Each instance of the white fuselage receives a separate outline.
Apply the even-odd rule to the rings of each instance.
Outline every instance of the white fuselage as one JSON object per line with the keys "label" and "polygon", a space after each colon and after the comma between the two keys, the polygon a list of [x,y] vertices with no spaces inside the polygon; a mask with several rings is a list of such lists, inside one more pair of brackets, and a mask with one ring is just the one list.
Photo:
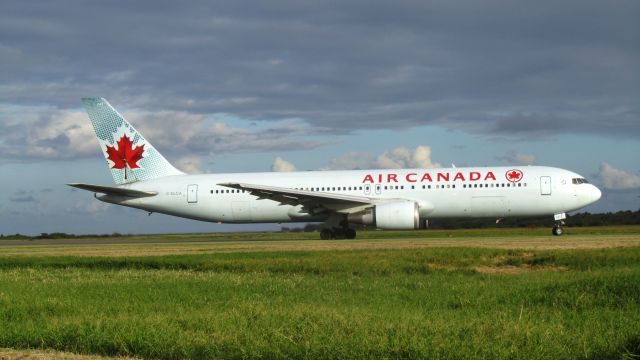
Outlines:
{"label": "white fuselage", "polygon": [[418,204],[420,218],[469,217],[496,217],[550,215],[563,213],[579,209],[599,200],[601,193],[595,186],[575,179],[583,180],[582,176],[567,170],[551,167],[530,166],[521,168],[505,167],[380,170],[325,171],[217,174],[199,175],[178,175],[127,184],[122,187],[136,190],[157,192],[157,196],[131,199],[112,195],[97,196],[103,201],[171,215],[204,221],[234,223],[303,222],[326,220],[327,214],[320,213],[312,214],[304,211],[301,206],[286,205],[266,198],[260,198],[245,191],[219,185],[225,183],[237,183],[254,184],[322,193],[358,196],[378,201],[403,200],[413,201]]}

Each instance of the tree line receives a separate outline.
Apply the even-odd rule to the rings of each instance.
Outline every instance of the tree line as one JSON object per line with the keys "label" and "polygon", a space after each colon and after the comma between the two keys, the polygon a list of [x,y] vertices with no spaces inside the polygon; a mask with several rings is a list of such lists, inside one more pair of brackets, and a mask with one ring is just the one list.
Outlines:
{"label": "tree line", "polygon": [[[548,216],[541,216],[537,217],[516,217],[501,219],[496,224],[496,219],[486,218],[479,218],[475,219],[463,218],[431,219],[428,223],[428,229],[465,229],[499,227],[545,227],[553,225],[553,219]],[[640,209],[636,211],[623,211],[593,214],[588,212],[579,213],[568,215],[565,221],[567,227],[579,227],[613,225],[640,225]],[[86,234],[80,235],[61,232],[54,232],[31,236],[19,234],[8,235],[0,234],[0,240],[21,240],[79,238],[98,238],[131,236],[118,233],[106,234]],[[283,226],[280,231],[287,232],[308,232],[317,231],[321,228],[321,224],[315,223],[310,223],[300,227],[291,227]],[[355,228],[359,230],[373,230],[374,227],[360,225]]]}

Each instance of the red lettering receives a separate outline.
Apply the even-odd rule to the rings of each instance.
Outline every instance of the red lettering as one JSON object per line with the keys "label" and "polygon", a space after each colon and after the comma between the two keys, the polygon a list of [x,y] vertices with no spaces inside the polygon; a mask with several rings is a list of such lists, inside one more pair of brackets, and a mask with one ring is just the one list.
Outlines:
{"label": "red lettering", "polygon": [[381,183],[382,183],[383,176],[381,175],[383,174],[379,174],[378,177],[378,182]]}
{"label": "red lettering", "polygon": [[453,181],[459,180],[464,181],[465,181],[465,179],[464,175],[460,172],[458,172],[453,179]]}
{"label": "red lettering", "polygon": [[422,176],[421,182],[424,182],[426,180],[430,182],[434,181],[432,179],[432,178],[429,173],[424,173],[423,178]]}
{"label": "red lettering", "polygon": [[406,176],[406,181],[409,182],[415,182],[417,181],[414,177],[418,175],[415,173],[408,173]]}
{"label": "red lettering", "polygon": [[437,173],[437,181],[449,181],[449,173]]}
{"label": "red lettering", "polygon": [[478,172],[470,172],[470,180],[472,181],[476,181],[480,179],[481,178],[481,174]]}
{"label": "red lettering", "polygon": [[397,174],[388,174],[387,177],[387,182],[392,182],[392,181],[397,183],[398,182],[397,179]]}
{"label": "red lettering", "polygon": [[489,171],[485,177],[485,181],[490,179],[493,180],[497,180],[494,174],[490,171]]}
{"label": "red lettering", "polygon": [[373,178],[371,174],[367,174],[362,182],[363,183],[369,182],[371,183],[375,182],[373,180]]}

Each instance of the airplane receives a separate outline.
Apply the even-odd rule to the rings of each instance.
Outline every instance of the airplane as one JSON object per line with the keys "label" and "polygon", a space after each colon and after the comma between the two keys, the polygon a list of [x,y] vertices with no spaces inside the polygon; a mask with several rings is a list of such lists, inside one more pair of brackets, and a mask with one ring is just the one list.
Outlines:
{"label": "airplane", "polygon": [[430,219],[453,217],[488,217],[495,218],[554,215],[553,235],[562,235],[566,213],[582,208],[599,200],[602,192],[582,176],[564,169],[542,166],[459,167],[426,169],[382,169],[360,170],[208,174],[188,175],[175,168],[121,115],[103,98],[83,98],[83,102],[116,185],[112,186],[76,183],[66,185],[93,192],[96,198],[104,202],[196,220],[220,223],[260,223],[323,222],[320,239],[353,239],[357,236],[353,224],[369,225],[381,229],[423,229]]}

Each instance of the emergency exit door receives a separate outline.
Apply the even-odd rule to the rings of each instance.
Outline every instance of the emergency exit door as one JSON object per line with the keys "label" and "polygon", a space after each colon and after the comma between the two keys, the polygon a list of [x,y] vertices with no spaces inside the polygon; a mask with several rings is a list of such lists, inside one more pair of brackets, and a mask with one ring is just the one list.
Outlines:
{"label": "emergency exit door", "polygon": [[551,195],[551,177],[547,176],[542,176],[540,179],[540,187],[541,195]]}
{"label": "emergency exit door", "polygon": [[197,195],[198,185],[196,184],[189,184],[187,188],[187,202],[190,203],[197,203]]}

